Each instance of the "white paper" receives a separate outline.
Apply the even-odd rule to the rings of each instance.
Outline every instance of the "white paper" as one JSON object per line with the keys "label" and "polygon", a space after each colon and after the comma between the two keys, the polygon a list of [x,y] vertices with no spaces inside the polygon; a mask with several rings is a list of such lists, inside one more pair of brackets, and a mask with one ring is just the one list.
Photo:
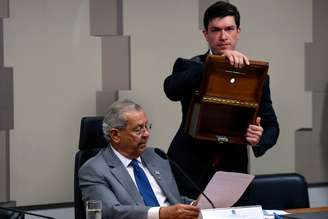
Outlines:
{"label": "white paper", "polygon": [[[252,175],[239,173],[218,171],[215,174],[204,190],[204,192],[209,198],[213,203],[216,208],[225,208],[230,207],[237,202],[255,176]],[[212,208],[211,204],[207,200],[203,195],[200,194],[197,206],[201,208],[201,209],[205,209]]]}
{"label": "white paper", "polygon": [[274,214],[283,215],[289,214],[288,212],[281,210],[263,210],[264,218],[267,219],[273,219],[275,218]]}
{"label": "white paper", "polygon": [[263,211],[262,210],[261,206],[249,206],[245,207],[241,207],[227,208],[205,209],[201,210],[201,214],[202,214],[201,218],[204,219],[219,219],[217,218],[224,219],[264,219]]}

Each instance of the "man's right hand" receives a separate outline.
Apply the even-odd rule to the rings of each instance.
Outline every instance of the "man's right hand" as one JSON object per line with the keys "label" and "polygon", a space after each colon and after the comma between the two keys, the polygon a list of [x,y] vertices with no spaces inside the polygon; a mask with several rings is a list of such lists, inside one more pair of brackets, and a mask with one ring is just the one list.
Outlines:
{"label": "man's right hand", "polygon": [[248,65],[250,64],[248,58],[243,54],[235,50],[224,50],[222,54],[224,56],[229,60],[230,64],[234,66],[236,68],[242,68],[245,64]]}
{"label": "man's right hand", "polygon": [[200,209],[198,207],[191,205],[181,204],[177,204],[171,206],[161,207],[159,213],[159,218],[162,219],[197,219],[200,213]]}

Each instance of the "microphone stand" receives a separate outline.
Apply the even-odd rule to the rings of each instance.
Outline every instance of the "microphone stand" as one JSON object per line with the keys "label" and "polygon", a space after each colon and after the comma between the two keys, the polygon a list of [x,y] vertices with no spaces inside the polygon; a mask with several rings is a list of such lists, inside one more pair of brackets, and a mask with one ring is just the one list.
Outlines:
{"label": "microphone stand", "polygon": [[155,153],[159,155],[162,158],[169,161],[172,164],[176,167],[179,171],[189,182],[195,189],[203,195],[210,204],[213,209],[215,209],[215,206],[208,196],[201,190],[198,186],[183,170],[178,164],[169,158],[165,152],[158,148],[155,148]]}

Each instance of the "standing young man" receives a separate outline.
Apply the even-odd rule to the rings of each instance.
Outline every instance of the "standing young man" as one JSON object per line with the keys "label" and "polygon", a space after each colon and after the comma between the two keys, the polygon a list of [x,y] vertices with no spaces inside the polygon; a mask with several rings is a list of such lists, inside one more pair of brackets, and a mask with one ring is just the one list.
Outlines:
{"label": "standing young man", "polygon": [[[220,1],[210,6],[206,11],[204,15],[204,27],[203,34],[209,46],[209,50],[203,55],[199,55],[191,59],[186,59],[178,58],[175,63],[173,69],[172,74],[165,79],[164,86],[164,90],[168,98],[173,101],[180,101],[182,106],[182,121],[180,127],[173,140],[168,151],[169,157],[178,163],[203,190],[216,171],[220,170],[247,173],[248,171],[248,154],[247,145],[227,144],[220,144],[216,142],[195,139],[183,131],[189,105],[194,91],[199,89],[202,78],[202,69],[207,55],[211,54],[224,56],[229,60],[230,64],[238,68],[249,65],[249,60],[245,55],[235,50],[236,44],[240,37],[240,16],[236,7],[228,2]],[[264,84],[263,92],[258,117],[255,124],[250,124],[247,130],[245,130],[245,137],[251,147],[256,157],[261,156],[276,143],[279,133],[279,127],[270,96],[269,77],[267,77]],[[181,194],[196,198],[198,194],[197,190],[190,185],[179,172],[173,168],[173,171]]]}

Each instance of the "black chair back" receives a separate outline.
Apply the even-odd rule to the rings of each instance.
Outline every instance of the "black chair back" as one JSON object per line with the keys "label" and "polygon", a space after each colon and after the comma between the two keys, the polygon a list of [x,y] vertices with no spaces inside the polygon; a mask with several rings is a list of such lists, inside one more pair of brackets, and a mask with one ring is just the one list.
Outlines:
{"label": "black chair back", "polygon": [[86,219],[84,204],[82,200],[82,196],[81,191],[79,187],[79,183],[78,172],[80,167],[89,159],[94,156],[98,153],[100,149],[106,147],[108,144],[106,140],[103,135],[102,126],[103,117],[97,116],[92,117],[83,117],[81,120],[80,134],[79,143],[79,150],[75,156],[74,181],[74,197],[75,219]]}
{"label": "black chair back", "polygon": [[21,212],[18,212],[12,211],[9,209],[4,208],[0,208],[0,219],[23,219],[25,218],[25,214]]}
{"label": "black chair back", "polygon": [[277,174],[257,175],[252,182],[242,197],[236,205],[261,205],[263,209],[271,209],[280,210],[298,208],[306,208],[310,207],[309,202],[308,187],[305,179],[302,175],[295,173],[285,173],[281,174]]}

